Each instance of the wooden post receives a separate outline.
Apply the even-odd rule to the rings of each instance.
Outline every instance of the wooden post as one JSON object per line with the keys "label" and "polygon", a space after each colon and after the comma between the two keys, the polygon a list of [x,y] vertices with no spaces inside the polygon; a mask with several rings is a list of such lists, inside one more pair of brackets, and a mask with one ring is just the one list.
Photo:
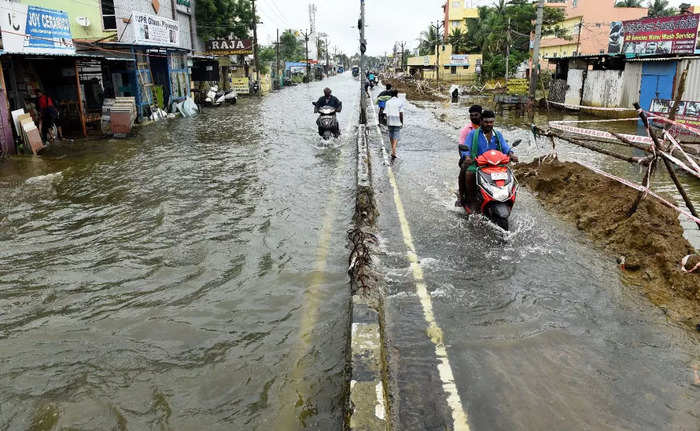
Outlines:
{"label": "wooden post", "polygon": [[82,98],[82,93],[79,76],[78,60],[76,59],[74,63],[76,80],[77,91],[78,105],[79,113],[81,124],[83,137],[87,137],[86,119],[83,107]]}
{"label": "wooden post", "polygon": [[650,158],[635,157],[631,157],[616,153],[612,151],[589,144],[588,143],[571,138],[562,136],[554,132],[550,132],[549,135],[568,141],[572,143],[596,152],[603,154],[634,164],[648,165],[650,162]]}

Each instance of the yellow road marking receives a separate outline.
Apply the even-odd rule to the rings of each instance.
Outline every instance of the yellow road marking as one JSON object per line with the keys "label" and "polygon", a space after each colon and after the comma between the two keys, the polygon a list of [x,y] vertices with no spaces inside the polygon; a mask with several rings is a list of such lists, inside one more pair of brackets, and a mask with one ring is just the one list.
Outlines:
{"label": "yellow road marking", "polygon": [[[407,249],[406,255],[410,263],[416,289],[416,293],[419,298],[423,311],[424,318],[428,324],[427,335],[434,344],[435,352],[438,362],[437,367],[443,388],[447,395],[447,402],[452,411],[453,431],[469,431],[468,418],[466,411],[463,407],[454,379],[453,373],[443,339],[443,332],[436,322],[431,298],[426,286],[422,269],[419,264],[412,237],[410,226],[407,220],[395,177],[392,169],[387,161],[388,177],[393,190],[394,201],[405,245]],[[376,124],[377,129],[382,145],[382,152],[385,163],[387,160],[385,145],[379,124]],[[370,99],[374,119],[376,119],[376,112],[373,104]]]}

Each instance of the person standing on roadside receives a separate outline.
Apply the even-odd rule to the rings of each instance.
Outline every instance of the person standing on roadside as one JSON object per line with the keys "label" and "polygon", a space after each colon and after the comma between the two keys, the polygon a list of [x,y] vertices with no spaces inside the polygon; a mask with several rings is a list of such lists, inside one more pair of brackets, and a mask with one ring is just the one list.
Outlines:
{"label": "person standing on roadside", "polygon": [[404,123],[404,103],[398,96],[398,90],[392,89],[390,94],[391,98],[386,102],[384,112],[387,117],[387,124],[389,131],[389,136],[391,144],[391,154],[392,162],[396,157],[396,153],[398,142],[400,138],[400,131]]}
{"label": "person standing on roadside", "polygon": [[43,141],[46,142],[48,138],[48,133],[55,123],[58,117],[58,111],[52,98],[46,94],[40,89],[36,89],[36,96],[37,99],[36,104],[39,113],[41,124],[41,136]]}

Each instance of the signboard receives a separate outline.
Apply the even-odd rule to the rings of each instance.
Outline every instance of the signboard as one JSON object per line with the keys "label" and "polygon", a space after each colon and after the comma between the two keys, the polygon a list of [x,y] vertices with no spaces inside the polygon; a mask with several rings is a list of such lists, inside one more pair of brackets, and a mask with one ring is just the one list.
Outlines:
{"label": "signboard", "polygon": [[138,45],[165,46],[177,47],[179,44],[179,23],[173,20],[159,16],[147,14],[139,12],[133,12],[130,21],[125,30],[127,34],[126,40]]}
{"label": "signboard", "polygon": [[245,55],[253,53],[253,44],[251,39],[214,39],[207,41],[207,51],[214,55]]}
{"label": "signboard", "polygon": [[176,0],[176,10],[179,12],[187,14],[191,14],[192,0]]}
{"label": "signboard", "polygon": [[507,93],[510,94],[524,95],[528,93],[529,89],[529,80],[525,78],[521,78],[517,79],[509,79],[507,83]]}
{"label": "signboard", "polygon": [[2,32],[3,51],[10,53],[39,54],[76,54],[70,29],[70,23],[67,13],[62,11],[4,1],[0,1],[0,28]]}
{"label": "signboard", "polygon": [[250,92],[249,82],[249,78],[245,77],[232,77],[231,82],[232,88],[239,94],[249,94]]}
{"label": "signboard", "polygon": [[423,65],[425,66],[429,66],[430,64],[430,57],[428,56],[424,56],[423,59]]}
{"label": "signboard", "polygon": [[[700,132],[700,101],[680,101],[675,120],[678,123],[697,128]],[[674,101],[666,99],[653,99],[649,111],[654,114],[659,114],[663,116],[667,116],[672,108]],[[671,131],[686,135],[696,136],[691,132],[675,125],[671,127]]]}
{"label": "signboard", "polygon": [[628,57],[649,55],[668,54],[691,54],[700,51],[697,46],[698,32],[698,25],[700,21],[700,14],[686,14],[667,17],[660,17],[612,23],[609,39],[609,53],[623,53]]}
{"label": "signboard", "polygon": [[450,62],[449,66],[469,66],[469,59],[468,55],[464,54],[453,54],[452,56],[451,54]]}

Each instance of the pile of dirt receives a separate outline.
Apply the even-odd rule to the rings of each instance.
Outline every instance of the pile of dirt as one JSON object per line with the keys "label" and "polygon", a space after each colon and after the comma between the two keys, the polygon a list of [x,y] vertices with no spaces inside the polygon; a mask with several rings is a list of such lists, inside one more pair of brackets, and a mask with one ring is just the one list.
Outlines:
{"label": "pile of dirt", "polygon": [[400,77],[382,77],[380,81],[384,84],[390,84],[401,93],[405,93],[407,100],[441,101],[449,98],[442,93],[446,93],[449,89],[444,85],[438,86],[434,83],[424,80],[418,80],[408,76]]}
{"label": "pile of dirt", "polygon": [[700,320],[700,270],[690,274],[682,272],[680,264],[685,255],[694,255],[685,267],[690,267],[698,260],[697,252],[683,236],[683,230],[679,223],[677,212],[661,204],[653,198],[645,198],[631,218],[626,215],[637,195],[636,191],[617,182],[599,175],[580,165],[556,160],[544,161],[537,159],[531,163],[517,165],[514,170],[520,182],[533,192],[545,207],[574,222],[577,228],[588,233],[596,243],[614,255],[623,272],[623,280],[629,284],[641,288],[651,301],[659,306],[672,318],[695,327]]}

